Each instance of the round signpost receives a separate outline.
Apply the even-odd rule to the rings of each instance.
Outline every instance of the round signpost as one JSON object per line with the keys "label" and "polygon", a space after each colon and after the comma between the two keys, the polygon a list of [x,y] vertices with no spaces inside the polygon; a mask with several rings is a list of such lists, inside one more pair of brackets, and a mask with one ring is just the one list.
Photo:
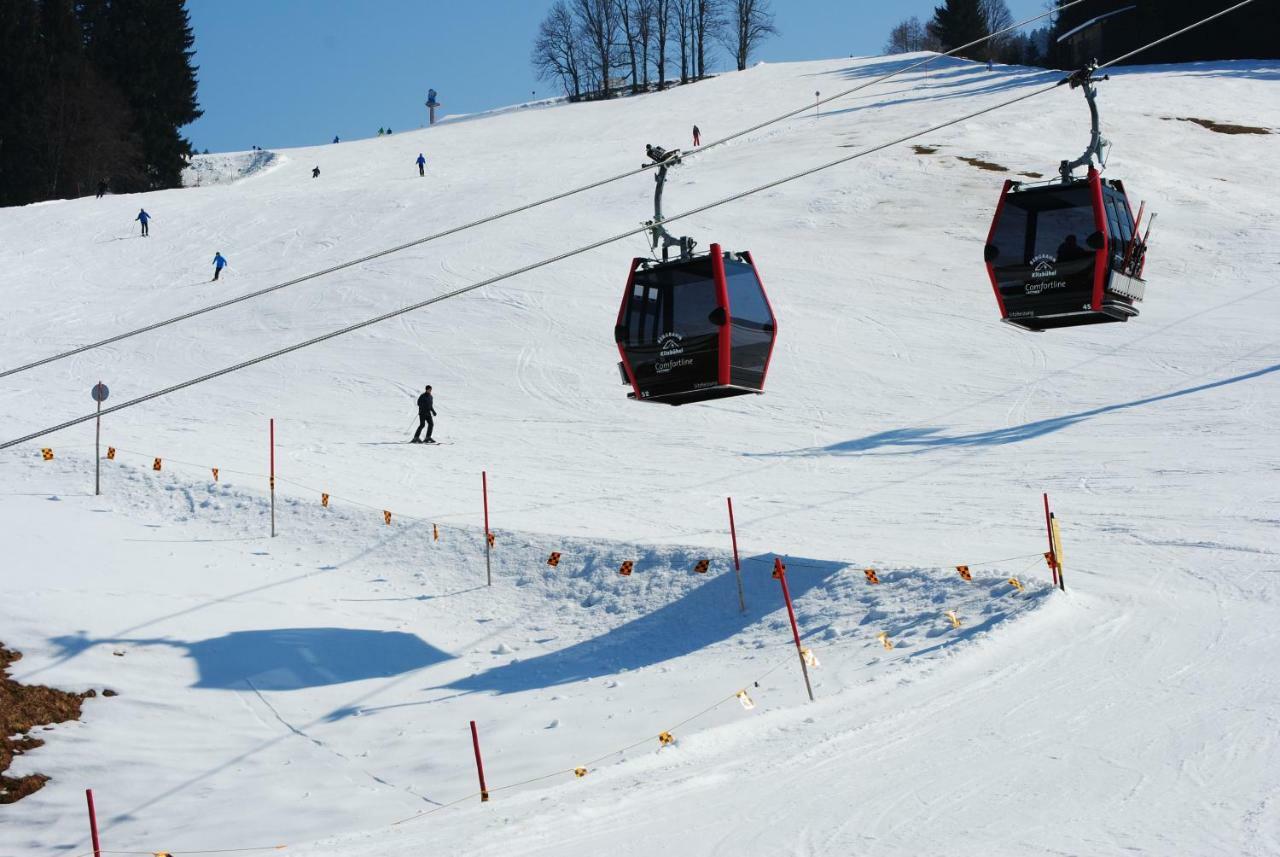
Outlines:
{"label": "round signpost", "polygon": [[100,425],[102,404],[109,396],[109,388],[100,381],[91,390],[91,396],[97,404],[97,413],[95,423],[95,496],[100,495],[100,469],[101,465],[100,446]]}

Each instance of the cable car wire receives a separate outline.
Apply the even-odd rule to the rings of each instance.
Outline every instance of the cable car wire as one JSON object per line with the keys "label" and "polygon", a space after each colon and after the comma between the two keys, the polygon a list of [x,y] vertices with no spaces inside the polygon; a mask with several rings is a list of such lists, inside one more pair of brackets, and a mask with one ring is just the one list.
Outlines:
{"label": "cable car wire", "polygon": [[[117,412],[377,324],[599,248],[647,231],[649,226],[640,226],[527,265],[343,327],[158,390],[101,410],[57,424],[0,444],[0,451],[112,413]],[[1000,103],[895,139],[789,175],[668,217],[668,222],[686,218],[800,179],[1022,102],[1058,89],[1060,83],[1055,83]],[[1251,4],[1255,0],[1243,0],[1214,14],[1098,66],[1099,70],[1111,67],[1169,40]]]}
{"label": "cable car wire", "polygon": [[[655,168],[657,164],[646,164],[639,167],[459,225],[380,251],[235,297],[224,300],[94,342],[8,369],[0,370],[0,379],[13,375],[234,305],[260,297],[349,268],[475,228],[634,176]],[[817,105],[825,104],[887,81],[941,58],[947,57],[1072,7],[1086,0],[1071,0],[1064,4],[944,53],[917,62],[819,101],[793,110],[706,144],[681,156],[690,158],[721,145],[805,112]]]}

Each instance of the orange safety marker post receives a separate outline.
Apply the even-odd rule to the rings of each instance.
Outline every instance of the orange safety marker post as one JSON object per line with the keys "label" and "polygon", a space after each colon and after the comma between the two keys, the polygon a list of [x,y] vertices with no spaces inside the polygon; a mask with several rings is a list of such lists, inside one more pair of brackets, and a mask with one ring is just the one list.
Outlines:
{"label": "orange safety marker post", "polygon": [[392,515],[391,511],[383,510],[384,524],[391,525]]}
{"label": "orange safety marker post", "polygon": [[482,471],[482,485],[484,516],[484,525],[486,540],[485,555],[486,563],[487,586],[492,586],[491,563],[491,553],[494,543],[490,528],[487,489],[487,471]]}
{"label": "orange safety marker post", "polygon": [[1046,529],[1049,546],[1049,550],[1045,556],[1050,568],[1054,586],[1059,586],[1059,581],[1057,563],[1054,548],[1054,542],[1052,524],[1052,516],[1046,491],[1043,495]]}
{"label": "orange safety marker post", "polygon": [[116,456],[116,448],[108,445],[106,458],[109,460],[114,460]]}
{"label": "orange safety marker post", "polygon": [[153,462],[152,469],[157,472],[162,471],[162,458],[156,457]]}
{"label": "orange safety marker post", "polygon": [[86,797],[90,830],[94,857],[101,857],[101,850],[92,789],[86,789]]}
{"label": "orange safety marker post", "polygon": [[788,585],[786,579],[785,565],[780,557],[775,557],[774,569],[772,576],[779,580],[793,633],[794,642],[797,650],[807,691],[810,701],[814,701],[814,696],[809,676],[807,663],[801,642]]}
{"label": "orange safety marker post", "polygon": [[323,508],[328,508],[330,499],[330,495],[326,493],[321,493],[321,504]]}
{"label": "orange safety marker post", "polygon": [[880,581],[874,568],[868,568],[863,571],[868,584],[878,585]]}
{"label": "orange safety marker post", "polygon": [[474,752],[477,768],[480,787],[481,801],[486,803],[489,799],[489,793],[486,786],[477,728],[475,720],[469,722],[472,736]]}
{"label": "orange safety marker post", "polygon": [[707,573],[709,566],[709,559],[699,559],[695,565],[693,571],[696,573],[703,574]]}
{"label": "orange safety marker post", "polygon": [[52,448],[42,448],[41,451],[42,459],[45,461],[49,461],[54,459],[54,453]]}
{"label": "orange safety marker post", "polygon": [[549,566],[554,568],[558,566],[561,558],[561,553],[557,552],[551,552],[547,562]]}
{"label": "orange safety marker post", "polygon": [[218,467],[211,468],[213,478],[215,482],[219,482],[219,469]]}
{"label": "orange safety marker post", "polygon": [[744,591],[740,563],[738,545],[736,535],[736,528],[733,510],[732,499],[730,496],[727,501],[733,551],[734,561],[734,568],[740,604],[740,612],[746,613]]}
{"label": "orange safety marker post", "polygon": [[955,567],[961,578],[966,581],[972,581],[972,575],[968,566],[966,565],[960,565]]}
{"label": "orange safety marker post", "polygon": [[623,576],[631,576],[633,569],[633,561],[627,560],[628,561],[623,561],[619,569],[619,574]]}
{"label": "orange safety marker post", "polygon": [[274,432],[274,418],[270,418],[269,423],[270,467],[269,483],[270,497],[271,537],[276,537],[275,508],[275,455]]}

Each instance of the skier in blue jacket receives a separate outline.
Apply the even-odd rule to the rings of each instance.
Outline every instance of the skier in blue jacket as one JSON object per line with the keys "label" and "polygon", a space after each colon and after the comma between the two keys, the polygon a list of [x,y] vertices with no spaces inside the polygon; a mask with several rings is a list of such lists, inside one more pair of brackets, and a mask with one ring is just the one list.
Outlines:
{"label": "skier in blue jacket", "polygon": [[423,154],[421,153],[417,156],[416,163],[419,170],[420,176],[425,176],[425,168],[426,160]]}
{"label": "skier in blue jacket", "polygon": [[149,237],[149,221],[152,217],[144,209],[140,209],[139,215],[134,219],[141,223],[141,237]]}
{"label": "skier in blue jacket", "polygon": [[221,255],[220,251],[216,251],[213,260],[213,262],[215,269],[213,281],[217,281],[219,278],[221,270],[228,264],[226,259]]}

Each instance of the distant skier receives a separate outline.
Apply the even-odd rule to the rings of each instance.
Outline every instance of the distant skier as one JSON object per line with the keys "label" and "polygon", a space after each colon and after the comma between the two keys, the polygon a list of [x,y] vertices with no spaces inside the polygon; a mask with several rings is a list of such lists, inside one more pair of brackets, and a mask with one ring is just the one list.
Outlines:
{"label": "distant skier", "polygon": [[313,179],[320,177],[320,169],[317,165],[313,168],[312,175]]}
{"label": "distant skier", "polygon": [[378,130],[377,135],[379,136],[383,136],[386,134],[386,130],[384,128],[380,127]]}
{"label": "distant skier", "polygon": [[699,127],[695,124],[692,129],[693,143],[693,147],[699,147],[701,144],[701,136]]}
{"label": "distant skier", "polygon": [[335,145],[336,144],[340,142],[339,138],[336,134],[332,141]]}
{"label": "distant skier", "polygon": [[141,223],[141,237],[149,237],[149,221],[152,217],[143,209],[141,209],[135,220]]}
{"label": "distant skier", "polygon": [[228,263],[226,259],[221,255],[220,251],[216,251],[213,259],[213,263],[215,268],[213,279],[214,282],[218,280],[222,269],[226,267]]}
{"label": "distant skier", "polygon": [[[418,397],[417,401],[420,423],[411,441],[413,443],[436,443],[432,438],[434,422],[433,418],[436,414],[433,404],[432,385],[427,385],[423,394]],[[426,427],[426,438],[420,441],[419,437],[424,426]]]}
{"label": "distant skier", "polygon": [[387,136],[392,134],[392,130],[389,126],[386,131]]}
{"label": "distant skier", "polygon": [[416,159],[416,163],[418,167],[420,176],[425,176],[425,168],[426,160],[423,154],[421,152]]}
{"label": "distant skier", "polygon": [[97,198],[100,199],[104,196],[107,190],[108,186],[106,179],[103,179],[99,181],[97,189]]}
{"label": "distant skier", "polygon": [[993,60],[990,58],[988,58],[987,63],[987,69],[989,72],[993,71]]}

